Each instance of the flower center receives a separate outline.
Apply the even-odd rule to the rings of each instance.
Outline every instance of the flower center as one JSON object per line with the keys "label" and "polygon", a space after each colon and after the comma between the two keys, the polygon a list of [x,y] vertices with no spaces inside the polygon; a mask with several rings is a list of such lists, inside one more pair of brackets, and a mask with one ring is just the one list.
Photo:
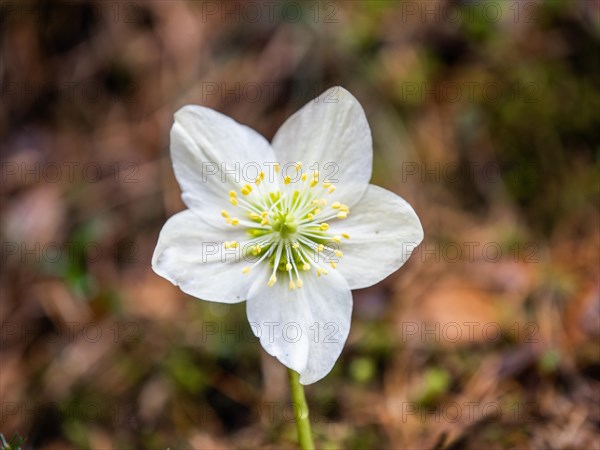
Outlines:
{"label": "flower center", "polygon": [[272,230],[280,233],[281,238],[285,239],[294,235],[298,231],[298,226],[295,217],[291,214],[287,214],[280,212],[274,219],[272,225]]}
{"label": "flower center", "polygon": [[[268,263],[273,270],[267,285],[272,286],[277,282],[277,275],[289,276],[289,289],[302,288],[301,272],[315,271],[318,277],[328,274],[325,266],[335,269],[339,260],[343,255],[340,249],[342,239],[350,239],[349,235],[345,233],[338,235],[329,232],[330,226],[326,221],[346,218],[350,212],[347,206],[335,200],[329,204],[326,198],[334,193],[335,187],[329,181],[319,182],[319,171],[301,174],[302,163],[297,162],[295,166],[295,179],[288,175],[282,177],[285,186],[283,190],[268,190],[262,182],[266,174],[261,172],[252,185],[246,184],[237,192],[233,190],[229,192],[229,201],[235,208],[240,210],[238,217],[232,217],[226,209],[220,212],[228,225],[245,227],[248,239],[241,248],[237,241],[228,241],[223,244],[225,249],[239,248],[243,258],[252,263],[241,271],[246,274],[251,272],[252,268],[261,263]],[[275,164],[275,173],[279,175],[279,166]]]}

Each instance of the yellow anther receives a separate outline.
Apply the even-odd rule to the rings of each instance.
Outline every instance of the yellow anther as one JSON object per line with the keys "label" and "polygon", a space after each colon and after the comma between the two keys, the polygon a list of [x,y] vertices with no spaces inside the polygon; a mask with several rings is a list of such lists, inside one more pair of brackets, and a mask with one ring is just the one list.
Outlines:
{"label": "yellow anther", "polygon": [[232,191],[229,192],[229,196],[234,198],[237,197],[237,193],[236,192],[232,190]]}
{"label": "yellow anther", "polygon": [[332,203],[331,207],[334,209],[338,209],[342,206],[340,202],[338,201],[336,201]]}
{"label": "yellow anther", "polygon": [[308,219],[311,220],[315,217],[314,216],[312,213],[308,213],[307,216]]}
{"label": "yellow anther", "polygon": [[298,278],[296,282],[297,289],[298,288],[302,288],[303,284],[302,280]]}
{"label": "yellow anther", "polygon": [[331,186],[331,182],[327,182],[329,181],[325,182],[324,182],[322,186],[325,188],[329,188]]}
{"label": "yellow anther", "polygon": [[241,189],[241,193],[245,196],[249,195],[252,191],[252,186],[251,186],[248,184],[247,184]]}
{"label": "yellow anther", "polygon": [[254,212],[250,212],[249,215],[249,217],[253,220],[258,220],[262,217],[260,215]]}
{"label": "yellow anther", "polygon": [[326,223],[321,223],[319,228],[323,231],[327,231],[329,229],[329,225]]}
{"label": "yellow anther", "polygon": [[347,212],[340,211],[337,215],[337,218],[342,219],[346,219],[347,217]]}
{"label": "yellow anther", "polygon": [[344,237],[346,239],[350,239],[350,238],[349,234],[345,233],[342,233],[342,237]]}
{"label": "yellow anther", "polygon": [[247,274],[251,272],[251,268],[249,267],[245,267],[242,269],[242,273],[245,274]]}
{"label": "yellow anther", "polygon": [[289,288],[290,290],[294,290],[296,286],[293,281],[294,280],[290,280],[289,284]]}
{"label": "yellow anther", "polygon": [[231,196],[233,197],[230,197],[230,201],[232,205],[236,206],[238,205],[238,201],[235,197]]}
{"label": "yellow anther", "polygon": [[337,265],[335,262],[330,262],[330,266],[334,269],[336,269]]}
{"label": "yellow anther", "polygon": [[262,180],[263,180],[265,176],[264,172],[261,171],[257,177],[256,176],[255,183],[257,185],[259,185]]}
{"label": "yellow anther", "polygon": [[313,212],[315,215],[321,212],[321,209],[319,208],[315,208],[313,211]]}
{"label": "yellow anther", "polygon": [[319,176],[320,172],[319,174],[319,171],[314,171],[313,174],[313,178],[318,180]]}
{"label": "yellow anther", "polygon": [[306,181],[308,176],[307,175],[306,173],[301,175],[301,179],[302,181]]}
{"label": "yellow anther", "polygon": [[302,166],[302,162],[296,162],[294,166],[296,170],[297,171],[301,170]]}
{"label": "yellow anther", "polygon": [[340,211],[348,213],[350,212],[349,209],[350,208],[346,205],[342,204],[340,207]]}
{"label": "yellow anther", "polygon": [[234,218],[231,219],[231,224],[232,226],[236,226],[239,225],[239,219],[234,217]]}
{"label": "yellow anther", "polygon": [[311,266],[307,263],[304,263],[302,268],[305,272],[306,271],[310,270]]}
{"label": "yellow anther", "polygon": [[262,211],[261,213],[261,217],[263,218],[267,217],[268,213],[267,211]]}
{"label": "yellow anther", "polygon": [[229,217],[229,213],[225,210],[221,210],[221,215],[223,218],[227,218]]}
{"label": "yellow anther", "polygon": [[322,252],[324,249],[324,245],[322,244],[318,244],[317,249],[318,252]]}
{"label": "yellow anther", "polygon": [[292,266],[289,262],[287,263],[286,264],[286,271],[290,271],[292,270]]}
{"label": "yellow anther", "polygon": [[340,242],[342,237],[340,235],[336,235],[331,239],[335,242],[338,243]]}
{"label": "yellow anther", "polygon": [[262,220],[260,224],[262,226],[264,226],[269,224],[269,221],[265,218],[263,219]]}
{"label": "yellow anther", "polygon": [[275,163],[274,167],[275,173],[279,173],[280,169],[280,167],[279,163]]}
{"label": "yellow anther", "polygon": [[329,186],[328,191],[330,194],[334,192],[336,189],[336,187],[334,186]]}
{"label": "yellow anther", "polygon": [[237,241],[225,241],[224,244],[225,249],[236,248],[240,245],[239,244]]}
{"label": "yellow anther", "polygon": [[295,242],[292,244],[292,248],[294,249],[298,249],[300,245],[298,244],[300,243]]}
{"label": "yellow anther", "polygon": [[320,277],[322,273],[322,269],[318,268],[317,271],[317,276]]}
{"label": "yellow anther", "polygon": [[339,257],[343,257],[343,252],[339,250],[335,251],[335,256]]}
{"label": "yellow anther", "polygon": [[291,183],[291,177],[288,175],[287,174],[284,178],[284,184],[287,185]]}
{"label": "yellow anther", "polygon": [[318,180],[317,178],[313,178],[310,183],[310,187],[313,188],[318,184]]}
{"label": "yellow anther", "polygon": [[267,283],[269,287],[272,287],[275,283],[277,280],[276,276],[274,275],[272,275]]}

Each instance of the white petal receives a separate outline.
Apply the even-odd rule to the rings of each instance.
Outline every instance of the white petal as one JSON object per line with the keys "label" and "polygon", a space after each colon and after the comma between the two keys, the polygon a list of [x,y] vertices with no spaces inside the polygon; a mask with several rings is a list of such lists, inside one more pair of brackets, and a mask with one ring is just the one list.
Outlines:
{"label": "white petal", "polygon": [[[235,229],[225,231],[207,223],[192,210],[185,210],[169,218],[162,229],[152,259],[152,267],[155,272],[168,280],[188,294],[201,299],[225,303],[237,303],[246,300],[252,281],[251,276],[242,274],[242,268],[250,264],[239,256],[245,237],[242,231]],[[222,244],[226,240],[240,242],[240,248],[224,250]]]}
{"label": "white petal", "polygon": [[[260,170],[269,170],[265,163],[275,164],[276,160],[273,150],[265,138],[251,128],[240,124],[231,118],[209,108],[189,105],[180,109],[175,115],[175,122],[171,130],[171,156],[176,177],[183,191],[182,199],[188,207],[200,209],[206,212],[206,220],[213,222],[219,219],[219,210],[225,207],[230,206],[228,192],[233,189],[239,191],[240,187],[247,183],[252,185]],[[264,185],[270,186],[278,184],[274,176],[265,178]]]}
{"label": "white petal", "polygon": [[287,120],[274,136],[272,145],[282,166],[299,161],[303,162],[302,172],[310,174],[315,170],[320,171],[320,181],[330,180],[336,185],[337,200],[350,205],[358,201],[366,189],[372,174],[372,145],[371,132],[363,109],[357,99],[342,87],[333,87],[307,104]]}
{"label": "white petal", "polygon": [[350,327],[352,307],[352,296],[346,281],[333,270],[329,275],[317,279],[314,273],[303,277],[304,287],[293,291],[289,289],[287,276],[279,275],[280,280],[270,289],[266,284],[266,279],[258,280],[252,287],[248,296],[247,309],[248,320],[254,332],[260,339],[261,344],[266,351],[288,367],[298,372],[302,384],[314,383],[328,374],[337,360],[347,339]]}
{"label": "white petal", "polygon": [[347,233],[351,239],[343,239],[338,246],[343,253],[336,268],[347,280],[351,289],[358,289],[370,286],[380,281],[395,271],[405,263],[414,249],[423,240],[423,228],[413,208],[401,197],[383,188],[370,184],[360,202],[352,208],[348,219],[332,221],[330,231],[334,234]]}

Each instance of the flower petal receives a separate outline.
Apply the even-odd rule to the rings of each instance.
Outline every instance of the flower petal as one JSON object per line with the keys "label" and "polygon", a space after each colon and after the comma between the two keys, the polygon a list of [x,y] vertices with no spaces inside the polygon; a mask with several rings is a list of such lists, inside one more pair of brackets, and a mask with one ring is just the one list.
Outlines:
{"label": "flower petal", "polygon": [[322,181],[330,181],[337,186],[337,199],[351,206],[358,201],[366,189],[372,174],[372,145],[371,132],[363,109],[357,99],[342,87],[333,87],[307,104],[288,119],[277,132],[273,139],[272,144],[283,171],[295,161],[303,161],[303,172],[311,174],[314,170],[318,170]]}
{"label": "flower petal", "polygon": [[314,276],[303,276],[304,286],[291,292],[285,280],[280,280],[270,289],[266,284],[266,279],[257,280],[250,290],[247,305],[247,315],[253,331],[266,351],[288,367],[298,372],[301,384],[310,384],[319,380],[329,373],[340,355],[349,333],[352,308],[352,296],[346,281],[332,270],[329,275],[318,279]]}
{"label": "flower petal", "polygon": [[[275,164],[276,160],[274,152],[267,140],[254,130],[212,109],[200,106],[188,105],[177,111],[175,115],[175,122],[171,130],[171,156],[176,177],[183,191],[182,198],[187,207],[206,210],[206,220],[213,222],[219,219],[219,210],[229,204],[228,191],[237,190],[246,183],[252,185],[261,170],[269,170],[265,163]],[[263,185],[276,186],[277,182],[274,176],[266,176]]]}
{"label": "flower petal", "polygon": [[[169,218],[162,229],[152,259],[152,268],[159,275],[165,278],[188,294],[206,300],[227,303],[236,303],[246,300],[253,278],[242,274],[242,269],[246,265],[240,256],[240,250],[243,246],[244,234],[238,230],[224,231],[207,223],[192,210],[185,210]],[[224,250],[222,243],[227,240],[240,242],[238,248]]]}
{"label": "flower petal", "polygon": [[423,240],[423,231],[420,221],[412,207],[403,199],[394,193],[375,185],[370,185],[359,202],[352,209],[348,219],[332,221],[330,230],[335,234],[347,233],[351,239],[342,239],[340,245],[343,255],[336,268],[346,279],[351,289],[365,288],[380,281],[395,271],[405,263],[414,249]]}

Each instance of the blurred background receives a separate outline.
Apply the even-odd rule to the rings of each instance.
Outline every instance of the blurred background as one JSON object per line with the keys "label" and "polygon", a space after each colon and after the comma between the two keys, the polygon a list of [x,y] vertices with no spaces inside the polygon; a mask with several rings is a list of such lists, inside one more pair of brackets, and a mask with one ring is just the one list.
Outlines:
{"label": "blurred background", "polygon": [[351,336],[332,373],[307,389],[316,443],[322,449],[595,449],[600,447],[600,306],[599,291],[600,21],[597,1],[380,1],[236,2],[198,1],[25,2],[0,1],[1,276],[0,430],[8,440],[15,432],[26,439],[26,449],[174,449],[297,448],[285,369],[263,351],[246,322],[245,304],[225,305],[196,301],[151,272],[150,259],[160,229],[168,217],[184,208],[169,157],[169,132],[176,109],[188,103],[212,106],[270,138],[287,117],[330,86],[343,85],[361,101],[372,127],[375,153],[373,182],[400,194],[413,205],[424,225],[426,238],[403,269],[372,288],[356,291]]}

